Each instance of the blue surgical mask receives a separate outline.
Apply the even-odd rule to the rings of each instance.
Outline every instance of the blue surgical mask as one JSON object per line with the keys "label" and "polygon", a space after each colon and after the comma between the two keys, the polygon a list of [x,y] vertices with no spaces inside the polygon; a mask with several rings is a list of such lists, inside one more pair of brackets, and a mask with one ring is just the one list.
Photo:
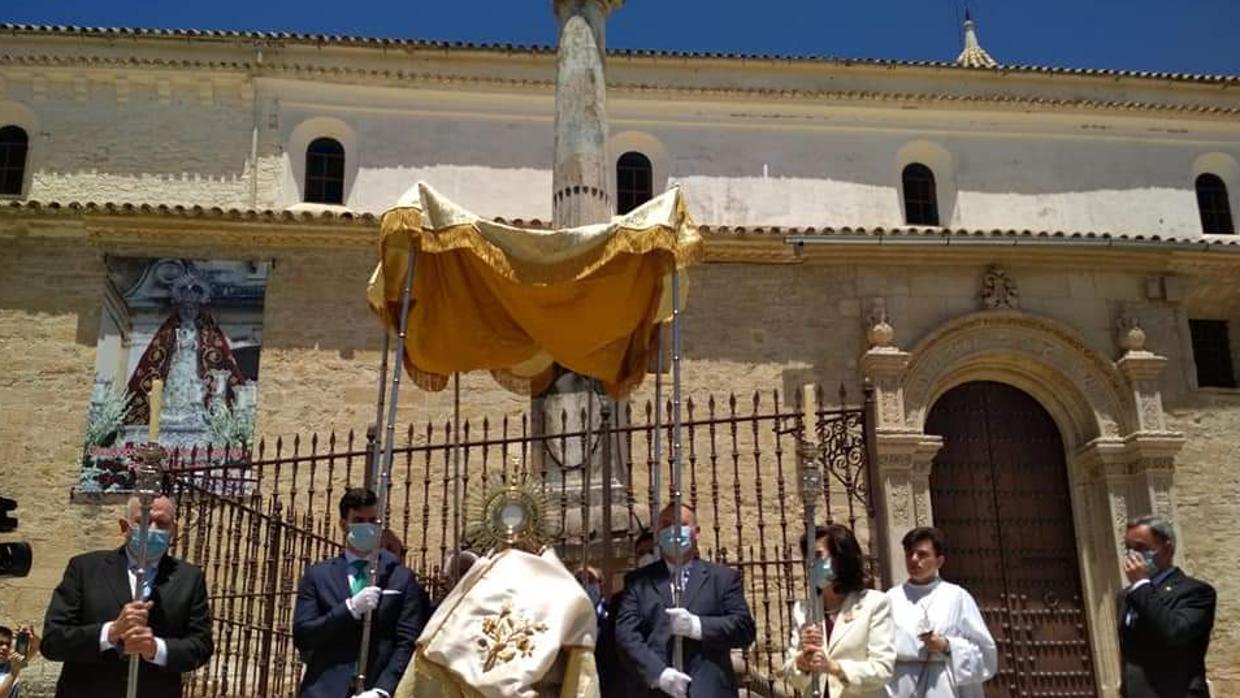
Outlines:
{"label": "blue surgical mask", "polygon": [[[157,561],[167,552],[170,542],[170,532],[153,527],[149,527],[147,533],[146,553],[148,561]],[[142,552],[141,548],[142,538],[139,527],[134,525],[128,543],[128,549],[134,560],[140,559]]]}
{"label": "blue surgical mask", "polygon": [[369,553],[378,547],[380,539],[380,533],[378,525],[373,523],[350,523],[347,538],[347,545],[356,551],[363,553]]}
{"label": "blue surgical mask", "polygon": [[835,575],[830,557],[816,558],[810,570],[811,581],[816,589],[821,590],[825,588],[835,580]]}
{"label": "blue surgical mask", "polygon": [[658,537],[661,550],[667,557],[675,557],[679,553],[687,552],[692,547],[692,527],[688,525],[669,526],[659,531]]}

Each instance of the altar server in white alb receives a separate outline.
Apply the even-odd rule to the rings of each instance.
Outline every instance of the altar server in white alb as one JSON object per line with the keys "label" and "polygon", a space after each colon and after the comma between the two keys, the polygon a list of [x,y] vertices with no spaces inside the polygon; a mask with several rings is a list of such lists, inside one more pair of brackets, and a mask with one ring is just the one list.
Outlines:
{"label": "altar server in white alb", "polygon": [[907,532],[902,541],[909,580],[887,591],[896,627],[896,662],[893,674],[887,686],[887,694],[892,698],[980,698],[983,694],[983,683],[995,675],[997,668],[997,652],[995,643],[973,598],[965,589],[942,579],[939,574],[944,562],[942,533],[936,528],[920,527]]}

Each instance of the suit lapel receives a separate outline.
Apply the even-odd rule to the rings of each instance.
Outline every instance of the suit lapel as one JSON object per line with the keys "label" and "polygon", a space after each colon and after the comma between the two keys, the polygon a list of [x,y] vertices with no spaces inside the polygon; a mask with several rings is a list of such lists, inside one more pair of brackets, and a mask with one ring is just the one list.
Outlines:
{"label": "suit lapel", "polygon": [[652,572],[651,578],[651,583],[662,602],[664,608],[673,608],[673,603],[670,572],[666,564],[660,563]]}
{"label": "suit lapel", "polygon": [[851,592],[845,599],[832,629],[827,648],[829,656],[841,641],[857,624],[858,609],[861,599],[861,592]]}
{"label": "suit lapel", "polygon": [[703,586],[709,573],[706,565],[702,560],[698,559],[693,561],[690,574],[685,586],[682,602],[682,607],[689,608],[691,602],[696,596],[698,592]]}
{"label": "suit lapel", "polygon": [[176,562],[166,554],[161,559],[159,564],[156,570],[156,574],[151,586],[152,591],[151,596],[151,600],[156,601],[175,585],[178,579]]}
{"label": "suit lapel", "polygon": [[343,554],[333,559],[328,567],[328,587],[334,600],[341,601],[351,597],[348,581],[350,569]]}
{"label": "suit lapel", "polygon": [[106,558],[104,574],[108,585],[118,605],[122,607],[133,600],[133,593],[128,574],[128,560],[123,547],[113,555]]}

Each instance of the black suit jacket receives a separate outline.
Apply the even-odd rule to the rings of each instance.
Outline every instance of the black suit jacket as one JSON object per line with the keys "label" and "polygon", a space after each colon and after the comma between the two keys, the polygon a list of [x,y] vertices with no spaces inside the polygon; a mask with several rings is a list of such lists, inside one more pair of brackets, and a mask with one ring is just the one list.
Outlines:
{"label": "black suit jacket", "polygon": [[[684,638],[683,643],[684,672],[692,678],[688,694],[694,698],[735,697],[738,689],[731,661],[731,650],[749,646],[756,637],[755,624],[743,593],[740,574],[736,569],[696,559],[684,589],[683,606],[701,619],[702,637],[701,641]],[[632,675],[628,695],[634,698],[652,698],[665,695],[657,688],[658,678],[664,669],[672,665],[673,636],[670,631],[670,621],[664,610],[672,607],[671,576],[666,564],[660,560],[627,575],[615,626],[615,641],[623,662]]]}
{"label": "black suit jacket", "polygon": [[[59,585],[55,589],[44,621],[41,653],[50,660],[64,662],[57,685],[56,698],[76,698],[81,696],[118,697],[125,696],[129,659],[115,649],[100,653],[99,640],[103,624],[116,619],[124,605],[132,601],[127,555],[122,549],[92,552],[72,558]],[[140,660],[139,695],[143,698],[169,698],[182,695],[182,674],[205,665],[213,650],[210,613],[204,576],[197,567],[165,554],[159,563],[149,600],[153,602],[148,621],[154,635],[165,640],[168,662],[163,668]]]}
{"label": "black suit jacket", "polygon": [[[1121,694],[1127,698],[1209,698],[1206,680],[1205,659],[1215,616],[1216,592],[1209,584],[1187,576],[1177,567],[1159,584],[1148,583],[1130,592],[1122,592],[1118,603],[1122,670]],[[1135,622],[1130,628],[1125,621],[1130,609],[1136,612]]]}
{"label": "black suit jacket", "polygon": [[[348,579],[350,572],[345,556],[341,555],[307,568],[300,581],[294,612],[293,639],[307,666],[298,693],[302,698],[348,698],[360,648],[364,620],[354,619],[344,602],[350,597]],[[410,661],[416,640],[428,619],[429,600],[412,572],[387,551],[380,551],[378,585],[383,590],[398,592],[381,596],[379,607],[372,613],[372,629],[367,666],[365,687],[382,689],[391,695]]]}
{"label": "black suit jacket", "polygon": [[621,661],[615,638],[615,624],[623,593],[622,591],[610,596],[604,607],[604,613],[597,618],[599,631],[595,649],[595,657],[599,679],[599,687],[602,698],[624,698],[629,692],[627,684],[630,677]]}

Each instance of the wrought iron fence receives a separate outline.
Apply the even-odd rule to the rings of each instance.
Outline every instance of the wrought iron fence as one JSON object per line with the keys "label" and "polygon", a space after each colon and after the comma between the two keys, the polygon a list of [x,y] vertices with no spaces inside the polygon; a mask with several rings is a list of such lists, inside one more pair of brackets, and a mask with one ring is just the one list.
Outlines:
{"label": "wrought iron fence", "polygon": [[[210,664],[188,677],[187,696],[294,696],[302,667],[292,642],[291,620],[297,581],[306,566],[339,553],[341,540],[336,505],[345,488],[363,484],[374,436],[351,433],[259,440],[247,463],[220,464],[198,454],[174,454],[166,487],[181,500],[182,522],[174,553],[204,568],[211,597],[217,644]],[[745,589],[758,629],[758,641],[742,655],[748,688],[770,695],[791,632],[789,611],[804,589],[803,561],[796,542],[803,530],[803,509],[797,490],[796,440],[805,433],[799,398],[788,404],[775,392],[685,401],[683,411],[684,497],[698,514],[702,555],[742,569]],[[625,552],[656,509],[653,404],[625,405],[615,425],[589,429],[587,415],[564,416],[554,436],[533,435],[527,415],[461,423],[459,442],[451,421],[406,426],[395,450],[387,522],[406,561],[436,598],[444,593],[438,569],[454,546],[452,521],[459,503],[454,500],[453,453],[459,453],[462,499],[511,473],[511,462],[543,485],[561,529],[557,545],[569,566],[580,562],[572,558],[606,532],[573,525],[577,503],[568,498],[565,479],[548,472],[541,454],[556,440],[560,454],[573,439],[589,452],[603,433],[622,494],[616,505],[631,525],[617,545]],[[812,440],[825,469],[819,518],[849,525],[872,552],[867,447],[872,395],[850,406],[842,387],[833,407],[818,396]],[[664,435],[664,468],[670,472],[670,438]]]}

